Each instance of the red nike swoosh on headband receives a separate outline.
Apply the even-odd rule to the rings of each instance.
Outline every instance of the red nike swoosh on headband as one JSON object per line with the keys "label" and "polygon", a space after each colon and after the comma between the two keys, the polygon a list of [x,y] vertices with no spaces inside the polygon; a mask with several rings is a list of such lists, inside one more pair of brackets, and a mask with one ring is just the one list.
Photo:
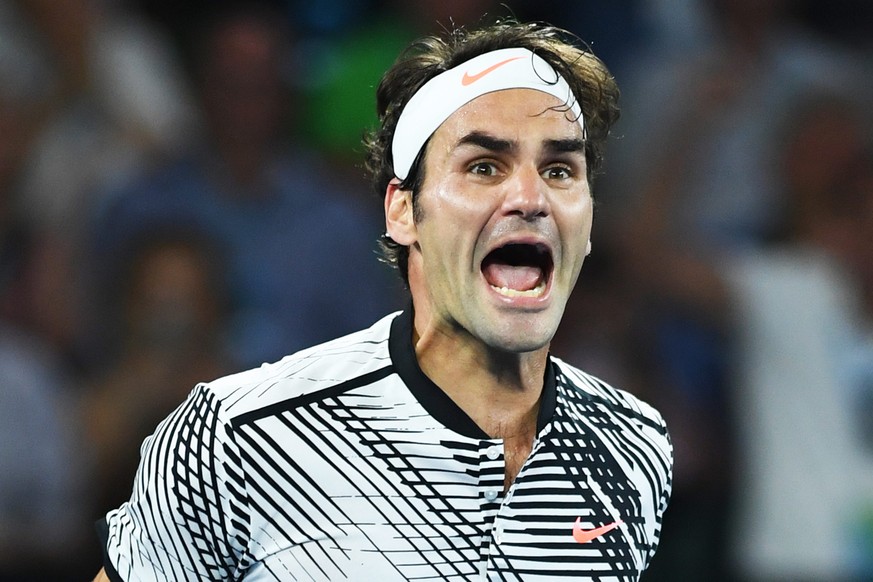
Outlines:
{"label": "red nike swoosh on headband", "polygon": [[578,517],[573,527],[573,538],[579,543],[587,543],[595,539],[620,526],[623,522],[619,520],[609,524],[588,530],[583,529],[581,525],[581,518]]}
{"label": "red nike swoosh on headband", "polygon": [[492,72],[498,68],[512,61],[526,57],[520,56],[516,56],[497,63],[489,67],[478,73],[471,75],[467,72],[464,73],[461,82],[463,86],[467,86],[477,81],[486,75]]}

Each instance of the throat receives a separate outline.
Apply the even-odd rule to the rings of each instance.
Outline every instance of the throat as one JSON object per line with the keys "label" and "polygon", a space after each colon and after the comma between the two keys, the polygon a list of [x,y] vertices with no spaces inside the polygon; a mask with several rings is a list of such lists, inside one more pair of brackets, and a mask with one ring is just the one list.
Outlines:
{"label": "throat", "polygon": [[517,411],[513,414],[504,416],[502,420],[497,420],[492,416],[486,421],[485,432],[494,438],[499,438],[503,440],[505,470],[504,471],[504,491],[509,489],[529,457],[532,450],[537,430],[537,421],[541,398],[534,405],[523,412]]}
{"label": "throat", "polygon": [[514,437],[504,439],[504,459],[505,463],[504,482],[504,491],[508,491],[514,481],[529,457],[533,447],[533,443],[535,435],[535,430],[531,430],[529,434],[521,435]]}

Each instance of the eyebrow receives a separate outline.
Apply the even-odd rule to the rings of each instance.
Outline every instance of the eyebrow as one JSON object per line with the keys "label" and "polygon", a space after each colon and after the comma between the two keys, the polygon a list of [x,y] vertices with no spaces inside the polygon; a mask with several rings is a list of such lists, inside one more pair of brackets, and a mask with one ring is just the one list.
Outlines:
{"label": "eyebrow", "polygon": [[573,153],[577,152],[584,153],[585,147],[585,140],[578,138],[570,138],[564,139],[547,140],[545,143],[545,149],[555,153]]}
{"label": "eyebrow", "polygon": [[[515,150],[518,146],[517,142],[496,137],[492,135],[479,131],[474,131],[461,137],[455,146],[472,145],[491,151],[498,153],[509,152]],[[544,147],[547,151],[554,153],[584,153],[585,147],[585,140],[578,138],[569,138],[565,139],[555,139],[545,140]]]}
{"label": "eyebrow", "polygon": [[486,133],[479,131],[474,131],[461,137],[457,142],[456,147],[467,145],[474,145],[490,151],[499,152],[508,152],[517,148],[516,142],[495,137]]}

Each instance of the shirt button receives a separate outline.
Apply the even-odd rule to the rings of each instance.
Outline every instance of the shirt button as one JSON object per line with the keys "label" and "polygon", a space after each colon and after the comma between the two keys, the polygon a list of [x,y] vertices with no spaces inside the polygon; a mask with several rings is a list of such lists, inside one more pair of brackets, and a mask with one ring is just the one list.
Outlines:
{"label": "shirt button", "polygon": [[502,526],[498,524],[494,531],[494,541],[499,545],[502,543],[503,539],[503,530]]}
{"label": "shirt button", "polygon": [[488,448],[486,452],[486,456],[491,460],[496,460],[499,456],[499,452],[498,447],[494,446],[492,446]]}
{"label": "shirt button", "polygon": [[497,490],[493,489],[490,489],[485,491],[485,497],[488,502],[492,502],[497,498],[498,494]]}

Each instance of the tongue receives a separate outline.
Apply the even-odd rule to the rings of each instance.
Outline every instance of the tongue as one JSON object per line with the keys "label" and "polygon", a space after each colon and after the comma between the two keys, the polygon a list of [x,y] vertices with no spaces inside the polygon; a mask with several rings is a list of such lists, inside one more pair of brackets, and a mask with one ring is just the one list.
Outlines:
{"label": "tongue", "polygon": [[500,263],[491,263],[483,267],[483,272],[487,282],[494,287],[501,288],[503,287],[520,291],[527,291],[535,288],[539,283],[543,274],[539,267],[522,265],[516,266]]}

